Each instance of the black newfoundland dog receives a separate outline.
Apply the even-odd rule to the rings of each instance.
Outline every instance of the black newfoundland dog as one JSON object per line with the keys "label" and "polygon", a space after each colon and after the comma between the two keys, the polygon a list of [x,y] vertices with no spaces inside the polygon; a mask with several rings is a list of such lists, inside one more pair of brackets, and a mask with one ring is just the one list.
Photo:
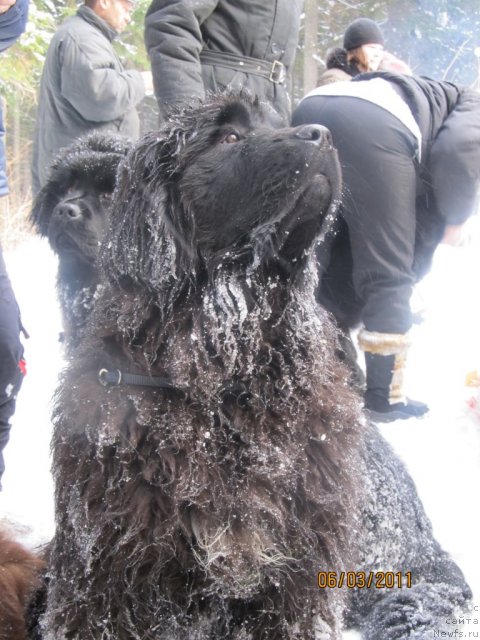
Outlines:
{"label": "black newfoundland dog", "polygon": [[339,168],[328,130],[315,125],[273,130],[262,106],[244,96],[225,96],[172,118],[162,131],[146,135],[134,148],[120,170],[110,227],[100,256],[101,284],[86,338],[71,357],[56,402],[53,444],[57,529],[51,556],[51,581],[44,623],[47,640],[339,640],[344,628],[356,625],[369,640],[426,639],[470,594],[461,572],[432,537],[431,527],[405,469],[375,429],[364,422],[357,397],[348,387],[348,373],[335,357],[336,331],[328,316],[315,302],[315,245],[330,224],[341,193]]}
{"label": "black newfoundland dog", "polygon": [[131,146],[127,140],[115,135],[96,132],[78,140],[61,151],[52,163],[47,182],[35,198],[30,216],[31,221],[38,232],[49,240],[50,245],[59,258],[57,289],[62,312],[67,344],[78,342],[81,338],[84,325],[91,310],[98,280],[96,261],[100,244],[107,226],[114,188],[117,168]]}

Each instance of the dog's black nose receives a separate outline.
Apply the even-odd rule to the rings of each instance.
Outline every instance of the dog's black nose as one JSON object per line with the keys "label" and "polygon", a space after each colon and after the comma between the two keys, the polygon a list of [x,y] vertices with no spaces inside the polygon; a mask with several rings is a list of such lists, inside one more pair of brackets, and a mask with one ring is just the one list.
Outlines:
{"label": "dog's black nose", "polygon": [[65,202],[64,203],[60,203],[55,207],[53,215],[59,218],[70,219],[76,219],[81,217],[81,209],[77,204]]}
{"label": "dog's black nose", "polygon": [[323,145],[331,147],[333,146],[332,137],[330,131],[324,126],[317,124],[307,124],[309,125],[304,125],[298,128],[295,134],[295,137],[311,142],[318,145]]}

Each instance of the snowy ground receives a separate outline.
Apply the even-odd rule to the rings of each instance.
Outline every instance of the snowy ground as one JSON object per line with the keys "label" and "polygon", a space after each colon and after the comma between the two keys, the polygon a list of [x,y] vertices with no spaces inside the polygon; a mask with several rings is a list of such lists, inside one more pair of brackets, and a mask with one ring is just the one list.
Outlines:
{"label": "snowy ground", "polygon": [[50,421],[50,402],[62,362],[58,339],[61,324],[55,292],[56,258],[43,240],[32,239],[19,247],[15,252],[4,255],[12,284],[21,309],[23,323],[30,336],[24,343],[27,362],[27,373],[20,392],[14,417],[10,440],[4,452],[6,470],[2,480],[3,490],[0,494],[0,520],[4,516],[22,527],[26,543],[46,542],[53,533],[53,484],[51,479],[49,454],[51,430]]}
{"label": "snowy ground", "polygon": [[[480,269],[480,233],[477,225],[472,244],[463,249],[441,246],[437,252],[434,268],[417,292],[417,304],[425,304],[424,322],[413,330],[413,345],[409,366],[409,396],[430,402],[431,412],[425,419],[393,423],[381,429],[408,466],[433,523],[435,535],[463,569],[474,591],[476,606],[480,605],[480,556],[478,544],[480,506],[480,420],[467,407],[466,400],[476,392],[465,387],[465,376],[469,370],[480,369],[480,298],[479,291]],[[0,516],[16,524],[26,543],[32,545],[48,540],[53,532],[52,482],[49,471],[50,401],[62,361],[57,339],[60,327],[54,288],[56,265],[54,258],[44,241],[33,238],[5,256],[13,284],[22,310],[24,324],[32,337],[26,342],[28,373],[20,394],[10,442],[5,452],[7,470],[3,479],[4,489],[0,496]]]}

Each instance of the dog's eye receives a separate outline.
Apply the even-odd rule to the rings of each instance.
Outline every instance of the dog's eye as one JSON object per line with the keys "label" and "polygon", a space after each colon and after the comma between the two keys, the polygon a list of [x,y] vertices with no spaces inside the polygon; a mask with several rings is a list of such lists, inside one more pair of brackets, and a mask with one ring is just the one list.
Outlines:
{"label": "dog's eye", "polygon": [[221,142],[229,143],[235,143],[240,141],[240,135],[235,132],[229,132],[222,138]]}

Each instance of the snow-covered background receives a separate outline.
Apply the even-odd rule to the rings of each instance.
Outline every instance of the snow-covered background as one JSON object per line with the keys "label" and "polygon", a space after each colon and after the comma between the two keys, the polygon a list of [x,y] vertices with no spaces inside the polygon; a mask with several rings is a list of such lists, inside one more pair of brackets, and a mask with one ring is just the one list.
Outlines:
{"label": "snow-covered background", "polygon": [[[471,396],[480,396],[480,389],[467,388],[464,383],[467,373],[480,367],[480,219],[473,220],[471,243],[464,248],[441,246],[438,250],[432,271],[419,287],[415,296],[416,308],[424,307],[424,321],[412,330],[413,345],[408,367],[408,396],[429,402],[431,410],[425,419],[391,423],[380,428],[409,468],[434,526],[435,535],[462,568],[475,594],[475,604],[480,606],[480,555],[478,541],[480,530],[480,420],[466,404]],[[51,433],[50,418],[51,399],[62,360],[58,337],[61,325],[55,293],[56,260],[45,242],[33,237],[5,256],[10,276],[22,310],[23,321],[31,337],[25,343],[28,373],[19,396],[10,441],[5,451],[6,467],[0,499],[0,519],[12,523],[25,543],[32,546],[49,540],[54,530],[53,501],[53,486],[50,474],[49,446]]]}

